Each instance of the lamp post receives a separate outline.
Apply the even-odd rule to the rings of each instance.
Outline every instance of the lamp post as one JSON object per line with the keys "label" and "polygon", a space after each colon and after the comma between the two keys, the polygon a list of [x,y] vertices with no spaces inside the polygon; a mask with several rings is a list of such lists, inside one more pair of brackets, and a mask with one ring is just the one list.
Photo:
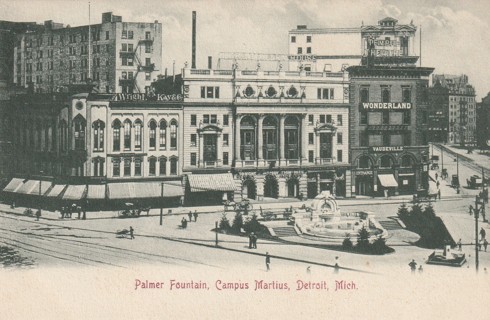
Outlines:
{"label": "lamp post", "polygon": [[478,229],[478,221],[479,213],[478,202],[479,204],[478,198],[479,200],[478,196],[476,196],[475,203],[474,215],[475,217],[475,263],[476,271],[478,274],[479,268],[479,248]]}
{"label": "lamp post", "polygon": [[[160,227],[163,223],[163,202],[161,202],[160,207]],[[162,181],[161,186],[161,199],[162,197],[161,201],[163,201],[164,191],[164,184]]]}
{"label": "lamp post", "polygon": [[42,184],[41,176],[45,172],[41,171],[38,173],[40,174],[39,181],[39,207],[37,212],[36,213],[36,217],[38,221],[41,215],[41,211],[42,205],[41,200],[42,200],[41,196]]}

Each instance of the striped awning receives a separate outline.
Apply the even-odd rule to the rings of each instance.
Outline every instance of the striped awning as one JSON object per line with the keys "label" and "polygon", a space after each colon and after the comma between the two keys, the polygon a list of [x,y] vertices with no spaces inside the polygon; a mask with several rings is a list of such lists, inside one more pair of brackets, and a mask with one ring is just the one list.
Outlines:
{"label": "striped awning", "polygon": [[383,187],[398,187],[398,183],[397,182],[392,174],[380,174],[379,173],[378,178],[380,182]]}
{"label": "striped awning", "polygon": [[191,190],[191,192],[222,191],[222,192],[235,191],[237,188],[235,182],[231,173],[226,173],[222,174],[194,174],[188,175],[188,179]]}
{"label": "striped awning", "polygon": [[17,178],[13,178],[3,190],[5,192],[16,192],[24,183],[24,179]]}
{"label": "striped awning", "polygon": [[[114,183],[108,184],[108,195],[109,199],[154,198],[159,198],[162,194],[162,182],[128,182],[126,183]],[[184,195],[183,189],[179,181],[170,181],[164,183],[163,192],[164,197],[176,197]]]}
{"label": "striped awning", "polygon": [[89,185],[88,188],[87,195],[87,199],[96,200],[105,199],[106,191],[106,185]]}
{"label": "striped awning", "polygon": [[86,187],[85,185],[68,185],[68,186],[65,191],[62,198],[64,200],[78,200],[82,199],[85,191]]}
{"label": "striped awning", "polygon": [[51,189],[46,195],[46,196],[51,198],[56,197],[58,197],[65,188],[67,186],[63,184],[61,185],[55,184]]}
{"label": "striped awning", "polygon": [[[51,182],[47,181],[32,180],[28,180],[19,188],[14,192],[21,194],[36,195],[44,195],[48,190],[51,186]],[[41,187],[40,185],[41,182]]]}

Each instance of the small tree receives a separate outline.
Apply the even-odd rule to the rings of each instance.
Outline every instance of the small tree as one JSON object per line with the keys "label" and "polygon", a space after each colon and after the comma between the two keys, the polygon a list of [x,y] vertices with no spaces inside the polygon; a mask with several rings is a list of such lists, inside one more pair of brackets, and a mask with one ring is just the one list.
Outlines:
{"label": "small tree", "polygon": [[346,236],[343,241],[342,246],[343,249],[347,250],[351,250],[353,248],[353,244],[350,238],[350,235],[348,234],[346,234]]}
{"label": "small tree", "polygon": [[405,203],[401,203],[403,204],[399,207],[397,214],[399,218],[405,221],[409,218],[409,210]]}
{"label": "small tree", "polygon": [[230,223],[226,215],[226,213],[223,213],[219,224],[219,229],[223,231],[227,231],[231,228]]}
{"label": "small tree", "polygon": [[240,232],[242,227],[243,227],[243,217],[241,213],[237,212],[234,218],[232,225],[232,230],[238,233]]}
{"label": "small tree", "polygon": [[432,218],[436,218],[434,207],[433,208],[432,203],[429,203],[424,209],[424,215],[432,219]]}
{"label": "small tree", "polygon": [[257,215],[254,213],[249,221],[246,222],[243,226],[244,230],[248,233],[253,232],[257,233],[258,232],[261,230],[261,226],[257,219]]}
{"label": "small tree", "polygon": [[374,240],[371,246],[372,251],[375,253],[380,254],[386,252],[388,248],[386,244],[386,239],[380,235]]}
{"label": "small tree", "polygon": [[366,251],[369,247],[369,233],[367,229],[366,229],[364,225],[359,231],[357,237],[357,247],[362,251]]}

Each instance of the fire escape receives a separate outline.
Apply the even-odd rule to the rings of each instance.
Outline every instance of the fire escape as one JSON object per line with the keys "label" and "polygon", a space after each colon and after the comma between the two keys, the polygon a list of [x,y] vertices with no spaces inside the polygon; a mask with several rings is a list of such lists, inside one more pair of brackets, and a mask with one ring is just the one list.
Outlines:
{"label": "fire escape", "polygon": [[[131,91],[138,93],[141,93],[141,90],[137,83],[137,78],[140,72],[150,72],[156,71],[154,63],[149,62],[146,60],[143,62],[138,54],[138,50],[140,49],[143,44],[145,48],[145,54],[146,53],[153,53],[153,45],[154,39],[146,35],[144,39],[139,39],[137,44],[133,51],[126,51],[120,50],[120,57],[123,58],[132,59],[133,63],[136,67],[136,71],[134,74],[129,72],[125,79],[123,77],[119,79],[119,85],[128,87],[128,93],[132,93]],[[149,46],[150,50],[146,50]]]}

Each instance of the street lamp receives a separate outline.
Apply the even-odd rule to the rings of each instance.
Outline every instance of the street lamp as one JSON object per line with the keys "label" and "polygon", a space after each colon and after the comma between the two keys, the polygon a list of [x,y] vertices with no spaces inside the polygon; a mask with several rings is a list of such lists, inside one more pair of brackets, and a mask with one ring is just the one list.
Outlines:
{"label": "street lamp", "polygon": [[43,173],[45,172],[41,171],[38,173],[40,174],[39,181],[39,207],[37,212],[36,213],[36,217],[38,221],[41,215],[41,210],[42,206],[41,201],[42,200],[41,196],[42,184],[41,175],[45,174]]}
{"label": "street lamp", "polygon": [[164,224],[163,223],[163,205],[164,189],[164,184],[162,181],[161,186],[161,196],[162,200],[161,198],[160,211],[160,225]]}

